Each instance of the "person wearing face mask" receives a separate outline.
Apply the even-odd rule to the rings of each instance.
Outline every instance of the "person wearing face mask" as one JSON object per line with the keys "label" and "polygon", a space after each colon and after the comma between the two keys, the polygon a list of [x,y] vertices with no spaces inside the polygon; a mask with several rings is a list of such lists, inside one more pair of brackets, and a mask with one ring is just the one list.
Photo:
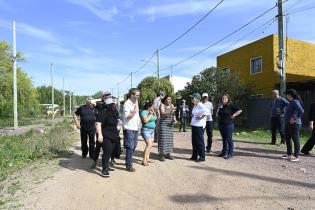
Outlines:
{"label": "person wearing face mask", "polygon": [[225,159],[229,159],[233,157],[234,155],[234,149],[233,136],[232,136],[234,129],[234,119],[242,113],[242,111],[238,105],[234,104],[233,103],[229,95],[225,93],[222,97],[222,102],[219,106],[218,113],[218,120],[219,130],[222,137],[223,143],[223,148],[221,153],[217,156],[222,157]]}
{"label": "person wearing face mask", "polygon": [[102,167],[101,176],[105,177],[109,177],[110,176],[109,171],[113,171],[114,170],[109,167],[109,164],[110,158],[116,142],[119,141],[119,135],[117,127],[118,123],[118,119],[119,115],[115,105],[113,101],[112,97],[109,97],[105,99],[104,109],[100,110],[97,116],[96,123],[96,127],[98,135],[98,142],[100,143],[103,150],[102,161]]}

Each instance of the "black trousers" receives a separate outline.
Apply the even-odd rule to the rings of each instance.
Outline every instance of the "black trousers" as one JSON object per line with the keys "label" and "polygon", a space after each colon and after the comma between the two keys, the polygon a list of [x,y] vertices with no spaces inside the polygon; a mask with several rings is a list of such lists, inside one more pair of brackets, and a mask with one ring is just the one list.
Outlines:
{"label": "black trousers", "polygon": [[295,157],[299,157],[300,153],[300,133],[301,125],[297,124],[289,125],[291,124],[286,124],[285,129],[285,135],[287,150],[287,155],[292,155],[292,144],[291,139],[293,140],[294,146],[294,155]]}
{"label": "black trousers", "polygon": [[208,137],[207,140],[207,150],[211,150],[212,145],[213,131],[213,121],[207,121],[206,124],[206,132]]}
{"label": "black trousers", "polygon": [[[80,132],[81,140],[81,144],[82,156],[85,157],[89,154],[89,157],[93,159],[94,158],[95,146],[95,139],[96,129],[94,128],[91,129],[83,126],[82,128],[81,126]],[[88,144],[88,139],[89,141],[89,147]]]}
{"label": "black trousers", "polygon": [[187,121],[185,117],[181,118],[180,119],[180,126],[179,130],[180,132],[183,128],[183,131],[186,131],[186,121]]}
{"label": "black trousers", "polygon": [[312,136],[311,136],[303,147],[301,151],[302,153],[306,153],[311,151],[313,148],[315,144],[315,129],[313,129],[312,132]]}
{"label": "black trousers", "polygon": [[114,141],[109,141],[111,140],[104,139],[104,140],[102,144],[103,153],[102,158],[102,166],[103,170],[108,170],[109,168],[109,163],[115,143]]}
{"label": "black trousers", "polygon": [[198,159],[198,155],[200,160],[205,160],[205,152],[204,135],[204,129],[205,128],[201,127],[192,126],[192,159]]}
{"label": "black trousers", "polygon": [[[93,157],[94,161],[97,161],[99,157],[100,152],[100,148],[101,149],[103,145],[97,141],[96,140],[96,145],[95,149],[94,158]],[[113,150],[115,147],[117,143],[118,145],[118,142],[113,142]],[[112,161],[115,157],[114,158],[115,154],[112,152],[111,157]]]}
{"label": "black trousers", "polygon": [[271,127],[272,139],[272,143],[276,143],[276,139],[277,131],[279,131],[281,139],[281,143],[284,143],[285,142],[284,137],[284,133],[285,127],[284,118],[282,117],[275,117],[271,118]]}

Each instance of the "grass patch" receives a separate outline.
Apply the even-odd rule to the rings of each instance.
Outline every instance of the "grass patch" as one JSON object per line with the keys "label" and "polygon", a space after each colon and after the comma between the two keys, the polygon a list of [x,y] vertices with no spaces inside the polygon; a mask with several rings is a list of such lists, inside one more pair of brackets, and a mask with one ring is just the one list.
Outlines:
{"label": "grass patch", "polygon": [[[18,120],[19,127],[20,126],[32,125],[37,124],[43,124],[48,121],[45,118],[41,117],[37,117],[35,118],[23,118]],[[9,117],[11,118],[0,118],[0,128],[9,127],[13,127],[14,123],[13,122],[13,117]]]}
{"label": "grass patch", "polygon": [[[250,142],[255,143],[267,144],[271,142],[271,131],[266,129],[252,129],[240,128],[236,128],[235,132],[234,133],[234,138]],[[302,131],[301,134],[301,144],[303,145],[307,141],[311,134],[310,132],[306,131]],[[277,142],[281,143],[280,142],[280,136],[278,133],[277,138]]]}
{"label": "grass patch", "polygon": [[58,124],[58,126],[44,132],[45,133],[40,133],[35,130],[31,130],[23,135],[15,136],[0,136],[0,181],[4,180],[10,173],[36,160],[48,158],[49,159],[57,157],[71,145],[74,141],[74,133],[72,128],[68,126],[64,126],[63,124]]}
{"label": "grass patch", "polygon": [[[271,141],[271,131],[267,129],[256,129],[242,128],[236,127],[236,128],[233,135],[233,139],[250,143],[263,144],[269,144]],[[309,138],[311,136],[311,132],[310,132],[306,130],[302,130],[301,133],[301,145],[303,146]],[[213,135],[216,136],[220,137],[221,136],[219,131],[216,127],[213,132]],[[180,124],[179,123],[174,125],[174,130],[178,131],[179,130],[179,126]],[[191,131],[191,126],[189,125],[185,127],[187,131]],[[280,143],[280,138],[281,140],[279,133],[277,135],[277,143]],[[313,152],[315,149],[314,147]]]}

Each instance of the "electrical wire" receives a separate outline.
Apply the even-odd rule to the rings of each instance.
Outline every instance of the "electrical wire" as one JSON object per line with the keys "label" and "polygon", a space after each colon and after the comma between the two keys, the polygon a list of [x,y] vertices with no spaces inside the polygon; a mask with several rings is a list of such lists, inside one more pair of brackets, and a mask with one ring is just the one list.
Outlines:
{"label": "electrical wire", "polygon": [[265,11],[242,26],[239,28],[230,33],[217,41],[211,44],[207,47],[188,57],[174,64],[162,69],[161,71],[163,71],[167,69],[171,68],[172,65],[174,67],[181,64],[189,60],[206,51],[212,47],[223,41],[229,37],[235,34],[252,23],[259,19],[271,11],[278,6],[276,5],[271,8]]}
{"label": "electrical wire", "polygon": [[139,69],[132,73],[135,74],[137,73],[144,68],[148,63],[152,61],[153,58],[156,54],[156,50],[151,57],[147,60],[145,60],[145,62]]}
{"label": "electrical wire", "polygon": [[196,27],[198,25],[212,13],[221,3],[223,3],[224,0],[222,0],[217,4],[210,10],[200,19],[193,25],[187,30],[178,37],[172,41],[161,48],[160,47],[160,51],[162,51],[170,46],[183,37]]}

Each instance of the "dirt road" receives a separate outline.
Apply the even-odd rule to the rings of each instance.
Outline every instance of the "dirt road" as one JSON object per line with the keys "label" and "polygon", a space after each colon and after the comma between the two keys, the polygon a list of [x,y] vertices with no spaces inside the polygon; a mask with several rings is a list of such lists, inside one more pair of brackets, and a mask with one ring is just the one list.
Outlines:
{"label": "dirt road", "polygon": [[[59,160],[60,169],[50,175],[44,182],[37,185],[30,191],[24,193],[21,209],[50,209],[54,210],[65,209],[192,209],[298,209],[308,210],[315,209],[315,157],[302,157],[300,163],[292,163],[278,158],[281,152],[258,145],[241,142],[236,142],[236,157],[228,161],[217,157],[213,154],[207,156],[206,162],[200,163],[189,161],[190,153],[190,133],[175,133],[175,160],[163,162],[156,161],[148,167],[141,166],[140,162],[144,145],[143,141],[139,142],[135,158],[137,173],[130,173],[124,170],[123,160],[118,160],[119,164],[115,167],[116,171],[112,172],[110,178],[103,178],[99,176],[101,163],[99,161],[97,170],[89,170],[90,160],[86,159],[81,159],[78,144],[74,149],[74,154],[70,157]],[[214,143],[214,151],[219,151],[221,147],[221,142],[217,139]],[[153,159],[156,158],[157,147],[153,152]],[[284,149],[278,146],[277,150]]]}

